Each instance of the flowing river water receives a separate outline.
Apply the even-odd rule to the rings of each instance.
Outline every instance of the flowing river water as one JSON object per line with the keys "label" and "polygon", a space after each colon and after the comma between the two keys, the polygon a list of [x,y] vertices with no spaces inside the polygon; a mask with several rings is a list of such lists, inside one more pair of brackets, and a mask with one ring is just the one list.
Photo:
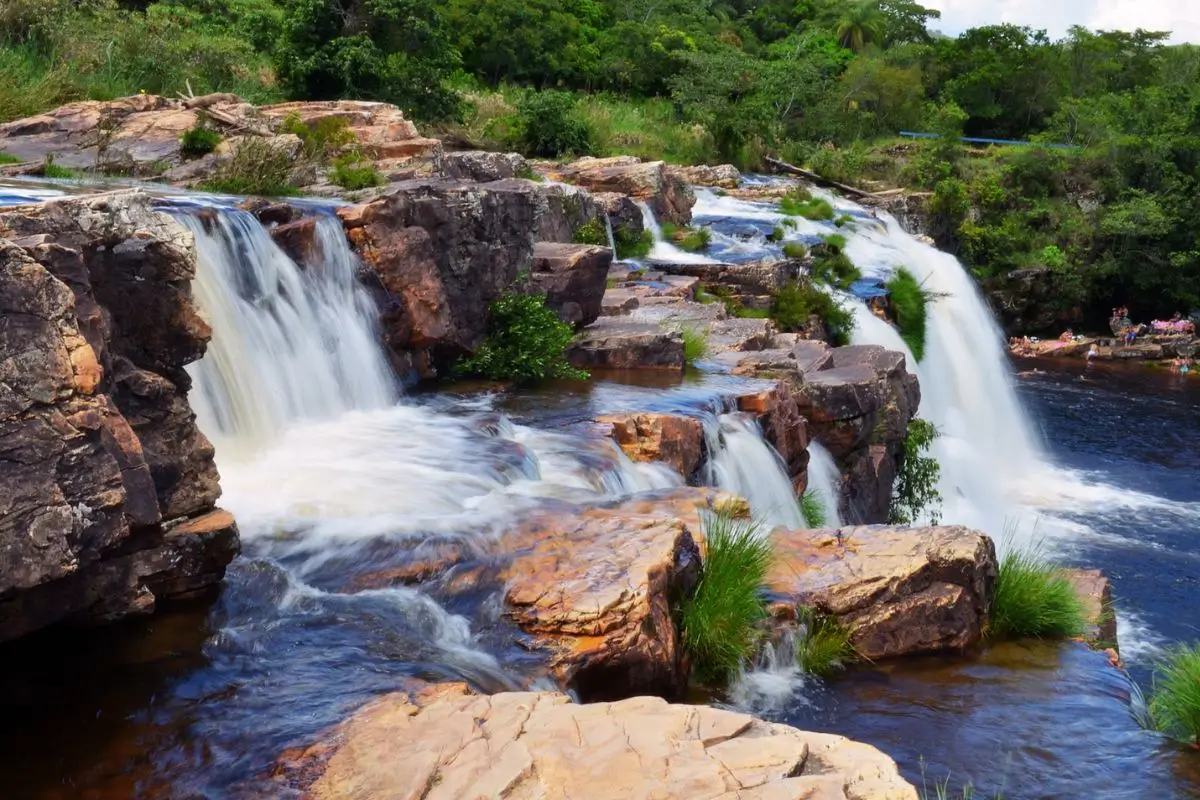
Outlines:
{"label": "flowing river water", "polygon": [[[245,546],[215,604],[181,608],[98,632],[37,635],[0,650],[0,713],[13,722],[0,729],[0,774],[6,775],[5,797],[278,797],[267,778],[275,758],[407,677],[467,681],[486,691],[530,687],[535,665],[511,643],[494,596],[442,600],[417,588],[358,589],[355,581],[411,543],[498,536],[529,508],[555,501],[586,502],[680,484],[681,477],[654,465],[635,465],[586,425],[597,414],[626,409],[680,411],[701,417],[714,456],[704,472],[710,483],[747,494],[757,510],[782,524],[802,525],[777,459],[752,422],[732,412],[729,400],[746,383],[715,373],[629,383],[612,380],[556,384],[535,393],[467,391],[403,397],[378,346],[375,311],[354,278],[355,263],[333,218],[320,222],[319,253],[309,265],[292,264],[248,214],[176,198],[166,207],[196,234],[200,255],[196,293],[217,331],[207,356],[193,367],[192,401],[202,427],[217,446],[225,506],[237,514]],[[920,366],[922,414],[944,431],[935,451],[943,467],[944,520],[981,527],[1001,540],[1040,541],[1070,563],[1105,568],[1114,578],[1129,676],[1078,644],[1023,643],[987,649],[978,658],[924,659],[856,669],[824,683],[803,677],[784,656],[768,652],[731,693],[729,701],[806,728],[837,732],[878,745],[920,784],[922,759],[928,781],[974,782],[983,796],[1132,798],[1200,796],[1200,759],[1163,743],[1136,723],[1137,686],[1149,687],[1148,665],[1163,643],[1197,638],[1200,586],[1190,540],[1199,525],[1197,385],[1100,370],[1049,372],[1017,383],[985,306],[958,262],[853,205],[837,202],[860,221],[848,232],[850,256],[869,274],[884,275],[903,263],[940,295],[931,312],[929,351]],[[701,191],[695,221],[714,230],[714,259],[737,262],[777,251],[765,237],[781,217],[772,205],[738,201]],[[858,340],[904,349],[894,330],[859,312]],[[827,454],[814,447],[812,477],[818,492],[831,497],[836,474]],[[799,220],[791,236],[809,241],[833,227]],[[680,259],[661,241],[654,254]]]}

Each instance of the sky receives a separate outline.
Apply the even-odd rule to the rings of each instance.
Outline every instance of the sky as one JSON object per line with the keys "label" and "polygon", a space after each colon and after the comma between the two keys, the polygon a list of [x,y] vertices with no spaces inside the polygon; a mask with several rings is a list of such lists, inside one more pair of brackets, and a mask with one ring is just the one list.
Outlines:
{"label": "sky", "polygon": [[1139,27],[1149,30],[1169,30],[1173,32],[1172,42],[1200,43],[1200,3],[1195,0],[921,0],[921,4],[942,11],[942,19],[931,22],[930,28],[953,36],[966,29],[982,25],[1009,23],[1047,30],[1054,39],[1062,36],[1070,26],[1079,24],[1091,29],[1133,30]]}

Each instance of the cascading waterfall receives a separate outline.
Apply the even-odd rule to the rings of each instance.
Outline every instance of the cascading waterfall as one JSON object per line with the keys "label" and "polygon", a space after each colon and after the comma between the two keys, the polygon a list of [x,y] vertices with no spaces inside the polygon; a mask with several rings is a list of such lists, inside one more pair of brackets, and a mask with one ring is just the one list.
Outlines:
{"label": "cascading waterfall", "polygon": [[719,416],[708,416],[703,421],[707,447],[710,457],[707,467],[709,483],[746,499],[756,517],[772,527],[783,526],[792,529],[802,529],[807,527],[796,498],[794,489],[780,456],[764,439],[756,421],[745,414],[733,413]]}
{"label": "cascading waterfall", "polygon": [[611,219],[608,214],[604,214],[603,217],[605,224],[606,237],[609,248],[612,251],[614,259],[617,257],[617,250],[613,228]]}
{"label": "cascading waterfall", "polygon": [[831,454],[819,442],[811,441],[808,447],[809,456],[808,477],[809,491],[815,492],[825,514],[825,527],[832,528],[839,527],[844,523],[838,510],[840,496],[841,474]]}
{"label": "cascading waterfall", "polygon": [[717,263],[713,259],[697,253],[690,253],[666,241],[662,228],[649,205],[643,201],[637,200],[636,204],[642,212],[644,229],[652,234],[653,246],[645,260],[652,262],[696,264],[705,263]]}

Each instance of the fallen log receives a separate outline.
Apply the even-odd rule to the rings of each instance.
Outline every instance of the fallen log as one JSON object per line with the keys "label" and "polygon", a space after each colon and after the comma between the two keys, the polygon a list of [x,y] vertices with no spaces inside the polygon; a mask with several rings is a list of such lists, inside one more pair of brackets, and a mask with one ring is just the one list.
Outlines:
{"label": "fallen log", "polygon": [[776,171],[787,173],[801,177],[819,186],[836,189],[850,197],[859,199],[869,197],[874,193],[845,184],[825,178],[809,170],[769,157],[765,157],[764,161]]}

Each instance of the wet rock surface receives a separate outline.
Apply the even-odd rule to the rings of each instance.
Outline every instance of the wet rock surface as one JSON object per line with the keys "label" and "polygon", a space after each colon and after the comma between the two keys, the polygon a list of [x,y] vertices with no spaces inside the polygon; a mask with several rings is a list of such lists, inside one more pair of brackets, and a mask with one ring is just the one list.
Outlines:
{"label": "wet rock surface", "polygon": [[851,642],[861,657],[873,660],[929,652],[962,650],[980,642],[997,573],[994,545],[985,535],[960,526],[925,528],[854,527],[833,531],[776,532],[776,557],[767,583],[778,602],[776,613],[786,619],[798,604],[835,616],[851,629]]}
{"label": "wet rock surface", "polygon": [[201,356],[211,333],[191,298],[189,288],[196,264],[192,236],[168,216],[152,210],[149,198],[139,192],[124,192],[0,210],[0,460],[7,464],[0,477],[0,641],[60,621],[106,621],[153,610],[157,600],[191,593],[217,583],[238,548],[237,529],[229,515],[214,510],[219,491],[212,446],[197,428],[186,397],[191,382],[182,367]]}
{"label": "wet rock surface", "polygon": [[680,331],[665,329],[653,323],[628,322],[618,317],[603,317],[582,332],[568,351],[568,359],[577,368],[625,370],[648,369],[682,371],[684,367],[684,340]]}
{"label": "wet rock surface", "polygon": [[599,417],[596,422],[602,427],[608,426],[612,437],[632,460],[640,462],[662,462],[671,467],[687,479],[695,478],[705,456],[704,432],[700,421],[692,417],[669,414],[643,413],[632,413]]}

